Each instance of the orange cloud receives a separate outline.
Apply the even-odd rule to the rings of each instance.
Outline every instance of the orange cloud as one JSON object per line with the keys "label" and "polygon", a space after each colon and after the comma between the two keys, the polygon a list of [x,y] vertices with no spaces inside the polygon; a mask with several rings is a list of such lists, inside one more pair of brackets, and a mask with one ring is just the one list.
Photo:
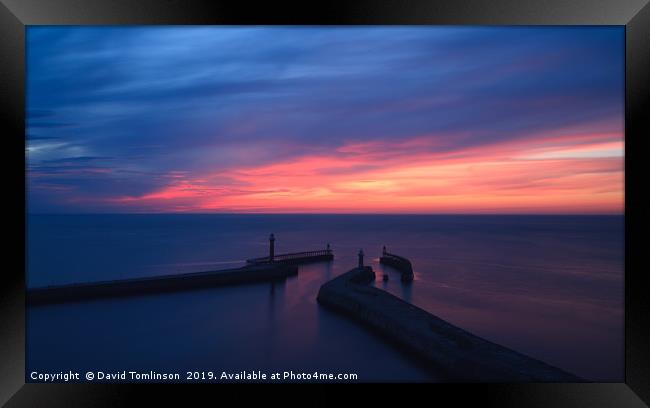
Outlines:
{"label": "orange cloud", "polygon": [[621,213],[624,207],[623,139],[621,134],[576,134],[508,142],[447,152],[436,152],[436,138],[427,135],[406,140],[392,142],[380,141],[346,144],[328,154],[310,155],[265,165],[235,168],[196,176],[180,173],[171,174],[169,185],[158,191],[138,197],[117,197],[112,202],[138,208],[181,211],[288,212],[376,213]]}

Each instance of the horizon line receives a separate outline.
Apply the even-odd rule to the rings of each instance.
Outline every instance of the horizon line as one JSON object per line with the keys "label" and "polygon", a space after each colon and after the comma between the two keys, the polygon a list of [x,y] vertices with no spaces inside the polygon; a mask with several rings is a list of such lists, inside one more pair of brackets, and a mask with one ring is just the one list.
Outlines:
{"label": "horizon line", "polygon": [[482,213],[395,213],[374,213],[370,212],[364,213],[349,212],[345,213],[319,212],[39,212],[31,213],[25,212],[26,216],[35,215],[372,215],[427,216],[496,216],[500,215],[509,216],[624,216],[626,212],[609,212],[587,213],[495,213],[490,212]]}

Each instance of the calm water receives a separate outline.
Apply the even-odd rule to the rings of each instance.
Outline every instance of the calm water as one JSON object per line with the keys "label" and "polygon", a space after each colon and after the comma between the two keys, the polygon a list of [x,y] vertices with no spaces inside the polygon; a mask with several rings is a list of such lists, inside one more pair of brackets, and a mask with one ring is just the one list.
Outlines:
{"label": "calm water", "polygon": [[[335,262],[301,266],[298,276],[277,284],[259,284],[168,294],[28,308],[27,321],[27,371],[152,370],[160,372],[261,370],[266,371],[357,373],[361,381],[439,381],[444,379],[355,324],[318,306],[315,299],[320,284],[354,267],[358,250],[362,247],[379,277],[375,284],[466,330],[595,381],[623,381],[623,282],[624,244],[623,216],[399,216],[317,215],[29,215],[28,220],[28,287],[180,273],[240,266],[249,257],[267,255],[269,232],[276,233],[276,253],[324,248],[329,241],[335,253]],[[415,282],[404,287],[395,271],[384,270],[391,275],[388,283],[379,279],[384,268],[377,263],[382,246],[411,259],[415,272]]]}

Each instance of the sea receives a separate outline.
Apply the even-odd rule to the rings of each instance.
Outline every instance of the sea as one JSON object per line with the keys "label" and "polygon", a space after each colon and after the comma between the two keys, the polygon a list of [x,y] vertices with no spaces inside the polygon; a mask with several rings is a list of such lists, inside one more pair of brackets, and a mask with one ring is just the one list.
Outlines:
{"label": "sea", "polygon": [[[27,374],[69,372],[124,372],[179,374],[181,381],[207,381],[242,372],[355,375],[358,382],[446,382],[447,377],[353,321],[320,306],[315,299],[321,284],[357,266],[359,250],[378,275],[374,285],[472,333],[595,382],[621,382],[624,378],[624,215],[369,215],[289,214],[115,214],[43,215],[27,215],[27,288],[224,269],[245,265],[245,259],[268,255],[269,235],[274,233],[276,254],[322,249],[329,243],[334,253],[334,261],[301,265],[298,275],[282,282],[249,284],[143,296],[28,307],[26,312]],[[389,252],[406,257],[412,262],[415,277],[412,283],[401,283],[398,272],[378,263],[384,245]]]}

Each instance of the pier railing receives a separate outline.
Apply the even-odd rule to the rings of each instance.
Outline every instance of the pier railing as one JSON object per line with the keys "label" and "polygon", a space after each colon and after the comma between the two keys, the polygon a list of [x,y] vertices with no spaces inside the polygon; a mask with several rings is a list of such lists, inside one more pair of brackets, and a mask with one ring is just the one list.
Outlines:
{"label": "pier railing", "polygon": [[[331,259],[333,256],[331,249],[326,249],[322,250],[318,250],[274,255],[273,262],[287,262],[308,260],[312,259],[316,260],[321,259]],[[247,264],[257,264],[270,263],[270,256],[254,258],[246,260]]]}

